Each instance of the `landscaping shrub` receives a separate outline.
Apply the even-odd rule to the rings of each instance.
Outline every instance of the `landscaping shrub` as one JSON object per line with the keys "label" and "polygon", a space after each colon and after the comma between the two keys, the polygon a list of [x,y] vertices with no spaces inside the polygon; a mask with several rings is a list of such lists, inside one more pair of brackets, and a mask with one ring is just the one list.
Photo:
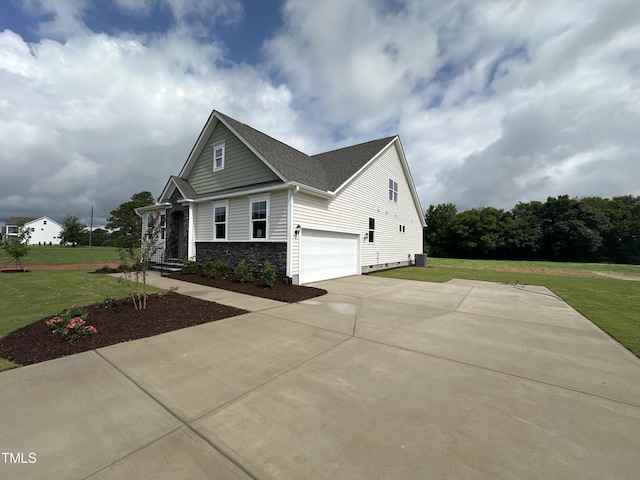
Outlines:
{"label": "landscaping shrub", "polygon": [[273,287],[276,279],[276,270],[268,260],[264,264],[260,274],[260,277],[263,284],[268,287]]}
{"label": "landscaping shrub", "polygon": [[208,259],[203,262],[202,269],[204,275],[210,278],[214,276],[214,267],[212,262]]}
{"label": "landscaping shrub", "polygon": [[230,271],[230,267],[227,261],[220,260],[214,263],[212,268],[213,272],[213,276],[215,279],[222,280],[226,279]]}
{"label": "landscaping shrub", "polygon": [[96,328],[90,325],[86,325],[86,321],[87,311],[83,308],[79,307],[75,304],[68,309],[65,309],[61,314],[57,315],[53,318],[46,320],[45,324],[52,333],[60,333],[64,338],[70,342],[83,338],[83,337],[97,333]]}
{"label": "landscaping shrub", "polygon": [[245,260],[241,260],[237,265],[235,271],[235,275],[238,280],[242,283],[248,283],[253,280],[253,276]]}
{"label": "landscaping shrub", "polygon": [[197,265],[196,261],[192,260],[186,260],[183,265],[182,272],[186,274],[193,274],[197,273],[198,266]]}

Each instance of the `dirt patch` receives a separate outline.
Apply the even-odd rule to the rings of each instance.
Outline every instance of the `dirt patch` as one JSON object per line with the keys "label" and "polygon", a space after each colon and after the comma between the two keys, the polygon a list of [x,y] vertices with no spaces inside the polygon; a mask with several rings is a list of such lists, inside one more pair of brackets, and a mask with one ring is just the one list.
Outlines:
{"label": "dirt patch", "polygon": [[100,266],[104,268],[115,268],[119,266],[120,262],[102,262],[98,264],[94,263],[61,264],[50,265],[28,264],[23,265],[24,268],[32,271],[35,270],[59,270],[82,269],[95,269]]}
{"label": "dirt patch", "polygon": [[166,274],[165,277],[188,282],[232,291],[236,292],[283,302],[293,303],[325,295],[327,291],[319,288],[287,284],[283,282],[275,282],[272,288],[261,285],[260,281],[256,280],[252,282],[242,283],[231,277],[224,280],[219,280],[207,277],[201,273],[189,274],[181,273]]}
{"label": "dirt patch", "polygon": [[474,270],[499,271],[519,273],[526,273],[573,277],[600,278],[604,277],[635,281],[640,281],[640,277],[629,276],[612,272],[596,272],[583,270],[556,268],[534,267],[500,267],[478,266],[467,266],[461,267],[455,266],[441,265],[437,268],[462,268]]}
{"label": "dirt patch", "polygon": [[178,294],[169,297],[149,297],[146,310],[136,310],[130,300],[115,307],[103,308],[96,306],[88,307],[87,325],[93,325],[99,332],[73,342],[66,341],[60,334],[50,333],[43,319],[13,332],[0,339],[0,356],[20,365],[32,364],[119,343],[151,336],[239,315],[249,312],[244,310]]}

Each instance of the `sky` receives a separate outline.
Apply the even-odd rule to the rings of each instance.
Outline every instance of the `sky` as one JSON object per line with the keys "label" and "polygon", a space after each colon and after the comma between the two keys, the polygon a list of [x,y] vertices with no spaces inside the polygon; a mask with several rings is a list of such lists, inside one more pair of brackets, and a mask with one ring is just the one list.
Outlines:
{"label": "sky", "polygon": [[0,222],[12,216],[63,218],[73,214],[86,224],[94,206],[94,225],[105,225],[109,212],[141,190],[159,196],[169,176],[178,174],[212,110],[217,110],[310,154],[397,134],[402,143],[423,208],[441,203],[454,203],[459,211],[486,206],[509,209],[519,203],[567,194],[572,197],[640,195],[640,3],[636,0],[397,0],[107,0],[1,0],[0,5]]}

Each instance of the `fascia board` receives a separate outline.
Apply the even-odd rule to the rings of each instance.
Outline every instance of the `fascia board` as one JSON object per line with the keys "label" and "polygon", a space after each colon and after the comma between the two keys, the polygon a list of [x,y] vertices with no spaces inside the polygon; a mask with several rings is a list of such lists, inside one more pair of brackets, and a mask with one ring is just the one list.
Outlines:
{"label": "fascia board", "polygon": [[394,144],[396,144],[398,155],[406,178],[409,186],[414,204],[418,211],[422,226],[425,227],[426,223],[424,217],[424,212],[422,208],[408,164],[399,136],[396,136],[362,167],[334,191],[329,193],[336,195],[365,170],[370,165],[375,161],[389,148]]}
{"label": "fascia board", "polygon": [[25,223],[24,225],[26,226],[39,221],[42,220],[46,219],[48,221],[58,226],[58,227],[62,227],[62,225],[57,222],[46,216],[42,216],[38,218]]}
{"label": "fascia board", "polygon": [[289,183],[275,185],[244,190],[240,190],[233,192],[215,194],[191,200],[183,199],[179,202],[191,203],[189,202],[198,203],[209,202],[223,199],[240,197],[253,195],[291,188]]}
{"label": "fascia board", "polygon": [[301,190],[312,195],[324,198],[331,198],[335,197],[335,193],[322,190],[303,184],[296,182],[290,182],[290,185],[297,187]]}
{"label": "fascia board", "polygon": [[421,223],[422,227],[426,227],[426,222],[424,216],[425,212],[422,208],[421,204],[409,166],[402,146],[399,137],[396,136],[399,155],[404,172],[409,184],[414,203],[419,213],[419,218],[421,219]]}
{"label": "fascia board", "polygon": [[244,145],[248,148],[283,182],[288,182],[288,179],[283,176],[281,172],[266,159],[261,153],[256,150],[254,146],[245,139],[239,132],[223,119],[216,116],[220,122],[228,128],[236,137],[242,141]]}
{"label": "fascia board", "polygon": [[171,177],[168,182],[159,198],[159,200],[166,199],[170,196],[169,194],[171,183],[178,190],[183,197],[183,199],[188,198],[179,186],[175,181],[173,177]]}
{"label": "fascia board", "polygon": [[205,146],[206,141],[218,120],[215,109],[210,115],[206,123],[191,150],[184,165],[179,174],[178,177],[182,178],[186,178],[190,172],[197,158]]}
{"label": "fascia board", "polygon": [[171,203],[167,202],[163,203],[155,203],[157,204],[141,207],[135,208],[134,210],[138,216],[143,216],[142,214],[146,212],[159,210],[171,207]]}
{"label": "fascia board", "polygon": [[375,155],[368,161],[357,171],[345,181],[334,191],[329,193],[336,195],[349,184],[365,170],[370,165],[378,159],[382,154],[384,152],[399,138],[396,136]]}

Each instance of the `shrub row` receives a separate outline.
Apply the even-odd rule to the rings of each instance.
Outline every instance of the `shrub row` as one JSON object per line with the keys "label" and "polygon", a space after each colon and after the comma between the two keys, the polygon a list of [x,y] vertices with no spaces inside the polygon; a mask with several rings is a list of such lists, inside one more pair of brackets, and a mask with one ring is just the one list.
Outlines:
{"label": "shrub row", "polygon": [[[202,273],[208,277],[223,280],[227,278],[231,272],[231,268],[228,262],[221,260],[214,263],[207,259],[202,263]],[[276,270],[270,262],[266,261],[263,265],[259,275],[262,284],[268,287],[273,287],[276,280]],[[253,274],[249,268],[246,261],[242,260],[237,265],[233,272],[236,279],[243,283],[248,283],[254,280]],[[191,259],[184,262],[183,273],[196,273],[198,269],[197,263]]]}

